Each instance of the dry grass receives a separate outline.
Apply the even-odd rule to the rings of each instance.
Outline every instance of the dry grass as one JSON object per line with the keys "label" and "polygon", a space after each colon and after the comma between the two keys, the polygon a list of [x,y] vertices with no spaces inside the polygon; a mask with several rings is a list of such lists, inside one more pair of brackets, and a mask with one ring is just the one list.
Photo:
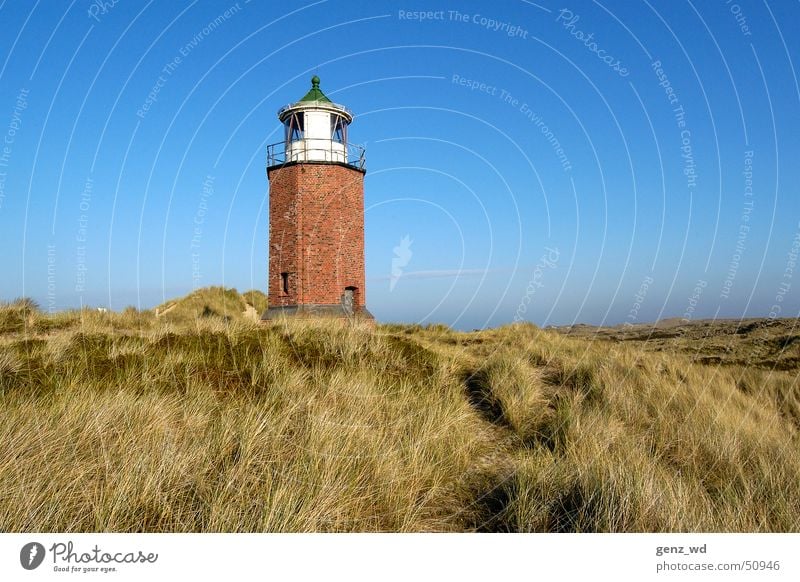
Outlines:
{"label": "dry grass", "polygon": [[633,343],[589,342],[522,324],[474,333],[456,333],[442,326],[356,325],[330,321],[293,321],[265,327],[248,321],[236,309],[236,291],[213,289],[182,300],[162,318],[148,312],[101,313],[85,310],[47,316],[25,301],[0,307],[0,531],[799,531],[800,526],[800,390],[796,373],[693,364],[683,355],[643,352]]}

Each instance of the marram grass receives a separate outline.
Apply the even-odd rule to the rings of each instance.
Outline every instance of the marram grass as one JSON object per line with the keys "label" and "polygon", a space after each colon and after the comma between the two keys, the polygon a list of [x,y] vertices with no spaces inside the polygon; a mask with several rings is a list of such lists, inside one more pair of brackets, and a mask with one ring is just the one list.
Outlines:
{"label": "marram grass", "polygon": [[328,321],[291,321],[265,327],[242,315],[249,300],[227,290],[211,289],[164,312],[99,313],[87,310],[45,315],[31,302],[20,301],[0,307],[0,530],[77,532],[500,531],[546,532],[603,531],[800,531],[800,391],[796,372],[699,365],[678,354],[643,352],[632,343],[590,342],[519,324],[481,332],[458,333],[441,326],[368,325]]}

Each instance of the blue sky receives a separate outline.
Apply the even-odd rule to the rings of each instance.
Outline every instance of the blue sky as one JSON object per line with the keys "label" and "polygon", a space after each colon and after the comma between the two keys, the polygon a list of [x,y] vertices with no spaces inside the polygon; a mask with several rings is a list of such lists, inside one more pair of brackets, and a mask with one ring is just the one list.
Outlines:
{"label": "blue sky", "polygon": [[266,289],[268,217],[265,147],[281,138],[277,109],[302,97],[316,72],[328,97],[356,112],[349,140],[366,145],[368,172],[365,179],[367,304],[380,321],[444,322],[468,330],[526,318],[538,324],[645,322],[667,317],[797,316],[800,309],[800,163],[799,38],[793,32],[800,15],[798,2],[581,1],[427,2],[91,2],[5,2],[0,7],[0,218],[4,249],[0,299],[29,295],[50,311],[80,305],[149,307],[203,285]]}

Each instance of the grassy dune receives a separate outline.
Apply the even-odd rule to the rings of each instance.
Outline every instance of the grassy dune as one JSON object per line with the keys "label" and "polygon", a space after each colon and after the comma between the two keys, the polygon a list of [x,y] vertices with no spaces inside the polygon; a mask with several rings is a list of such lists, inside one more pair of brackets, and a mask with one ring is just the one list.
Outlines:
{"label": "grassy dune", "polygon": [[458,333],[445,328],[306,320],[263,327],[243,314],[248,301],[234,291],[211,288],[150,312],[100,313],[88,310],[46,315],[24,300],[0,307],[0,531],[799,531],[800,527],[800,392],[797,371],[696,364],[683,354],[644,351],[634,342],[591,341],[519,324],[480,332]]}

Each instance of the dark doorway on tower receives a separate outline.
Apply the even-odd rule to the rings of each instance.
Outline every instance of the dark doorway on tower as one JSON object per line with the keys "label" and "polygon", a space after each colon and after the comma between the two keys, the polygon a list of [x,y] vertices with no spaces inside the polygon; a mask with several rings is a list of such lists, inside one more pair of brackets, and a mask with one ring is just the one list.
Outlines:
{"label": "dark doorway on tower", "polygon": [[341,299],[342,305],[344,311],[348,316],[353,315],[356,303],[356,299],[357,287],[349,286],[344,288],[344,292]]}

